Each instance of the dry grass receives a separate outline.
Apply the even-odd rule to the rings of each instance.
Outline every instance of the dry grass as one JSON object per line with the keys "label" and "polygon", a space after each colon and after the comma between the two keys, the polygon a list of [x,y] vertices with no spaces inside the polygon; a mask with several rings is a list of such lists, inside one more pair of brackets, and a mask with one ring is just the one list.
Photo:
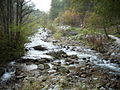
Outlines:
{"label": "dry grass", "polygon": [[105,36],[101,35],[87,35],[86,39],[89,44],[93,46],[93,48],[94,48],[98,51],[100,51],[104,49],[104,43],[107,41]]}

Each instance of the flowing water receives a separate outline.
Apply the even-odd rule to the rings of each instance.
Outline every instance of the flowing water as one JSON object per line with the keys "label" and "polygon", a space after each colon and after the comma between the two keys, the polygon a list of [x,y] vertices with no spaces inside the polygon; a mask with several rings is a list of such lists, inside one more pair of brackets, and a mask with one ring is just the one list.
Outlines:
{"label": "flowing water", "polygon": [[[41,27],[36,34],[30,37],[29,36],[30,42],[25,44],[25,48],[28,49],[28,50],[24,56],[21,58],[26,59],[30,59],[34,60],[39,59],[39,60],[43,58],[51,59],[54,62],[60,62],[61,64],[61,66],[65,66],[66,62],[67,63],[64,59],[58,60],[60,59],[53,60],[54,59],[54,57],[50,55],[46,54],[52,52],[57,52],[62,50],[63,51],[68,55],[74,55],[78,56],[79,59],[78,60],[79,64],[71,64],[68,66],[80,65],[84,65],[85,63],[87,58],[89,58],[90,62],[99,67],[104,68],[110,70],[108,71],[115,74],[116,72],[119,76],[120,74],[120,66],[119,68],[117,64],[110,63],[110,62],[108,59],[107,61],[102,59],[102,56],[101,58],[100,53],[98,53],[95,51],[88,48],[87,48],[80,46],[71,46],[67,45],[63,47],[64,46],[58,46],[54,45],[52,41],[47,42],[46,40],[49,36],[48,31],[43,31]],[[5,68],[5,72],[1,78],[1,83],[6,82],[11,79],[14,75],[15,77],[15,72],[16,72],[15,68],[14,68],[17,62],[12,62],[7,66],[9,67]],[[23,64],[22,66],[24,69],[28,71],[38,69],[38,66],[36,64],[26,65],[28,64]],[[48,50],[43,51],[35,50],[33,47],[37,46],[40,45],[46,48]],[[54,65],[52,63],[48,63],[48,64],[50,67],[49,73],[50,72],[57,72],[53,69]],[[84,59],[85,57],[86,59]]]}

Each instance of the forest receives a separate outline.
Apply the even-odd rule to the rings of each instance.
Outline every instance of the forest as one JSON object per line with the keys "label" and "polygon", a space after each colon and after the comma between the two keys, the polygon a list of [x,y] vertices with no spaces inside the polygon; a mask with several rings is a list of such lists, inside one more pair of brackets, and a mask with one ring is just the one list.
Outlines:
{"label": "forest", "polygon": [[[119,9],[120,2],[116,0],[109,0],[111,1],[104,0],[98,1],[100,0],[52,0],[51,8],[50,13],[50,18],[56,22],[56,23],[66,25],[70,25],[74,27],[89,28],[101,30],[102,28],[103,30],[104,31],[106,36],[108,37],[108,33],[112,34],[120,34],[119,27],[119,22],[120,24],[119,18],[120,12],[119,14],[120,7]],[[109,31],[111,30],[111,29],[115,31],[113,32]]]}
{"label": "forest", "polygon": [[0,5],[0,67],[0,90],[62,90],[119,90],[120,88],[120,35],[120,0],[51,0],[51,9],[47,12],[36,9],[36,5],[30,0],[1,0]]}

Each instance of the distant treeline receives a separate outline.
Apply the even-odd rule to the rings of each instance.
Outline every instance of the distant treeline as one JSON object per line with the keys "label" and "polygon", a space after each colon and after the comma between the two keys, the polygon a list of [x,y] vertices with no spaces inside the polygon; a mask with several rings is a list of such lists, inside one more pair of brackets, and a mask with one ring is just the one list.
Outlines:
{"label": "distant treeline", "polygon": [[107,35],[107,31],[108,33],[111,29],[115,31],[111,33],[115,33],[120,35],[120,0],[52,0],[51,8],[50,13],[50,18],[56,22],[57,23],[63,25],[63,24],[68,25],[75,26],[83,28],[86,28],[91,27],[97,29],[102,29],[104,30],[106,35]]}

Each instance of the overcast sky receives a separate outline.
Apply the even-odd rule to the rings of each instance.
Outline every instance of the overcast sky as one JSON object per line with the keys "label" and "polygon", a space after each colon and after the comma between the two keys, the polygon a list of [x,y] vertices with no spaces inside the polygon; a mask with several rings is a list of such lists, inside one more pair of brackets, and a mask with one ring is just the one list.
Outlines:
{"label": "overcast sky", "polygon": [[35,5],[36,7],[35,8],[42,10],[40,11],[45,11],[45,12],[49,11],[49,10],[51,6],[50,7],[51,3],[51,0],[31,0]]}

